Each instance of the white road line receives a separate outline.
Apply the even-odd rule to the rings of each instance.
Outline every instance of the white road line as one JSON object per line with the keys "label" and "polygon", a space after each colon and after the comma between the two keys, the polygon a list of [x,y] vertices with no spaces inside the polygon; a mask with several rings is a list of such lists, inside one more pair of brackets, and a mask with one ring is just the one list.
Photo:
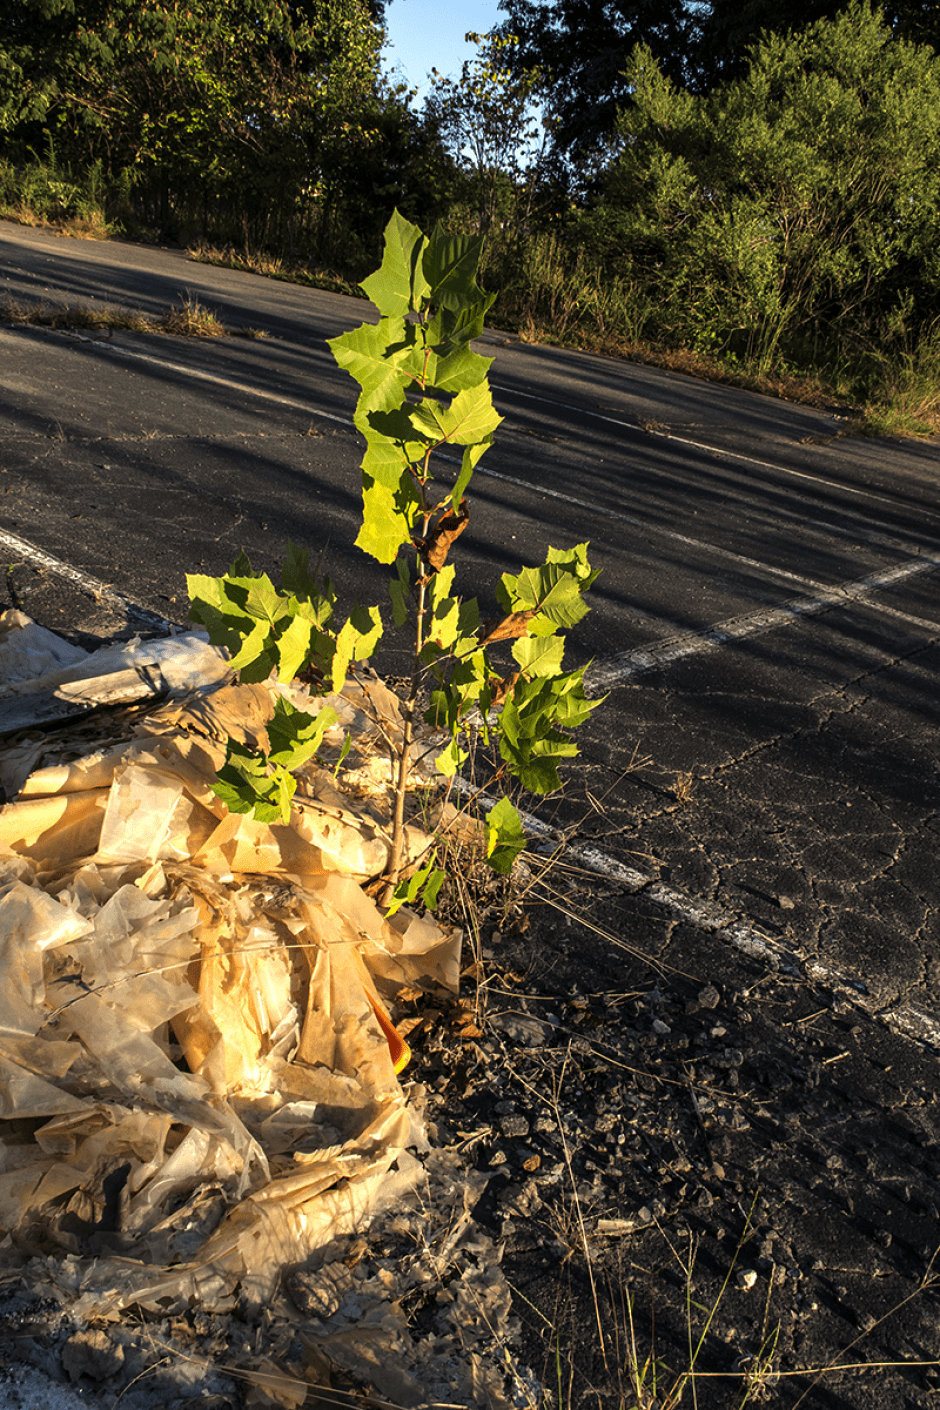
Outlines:
{"label": "white road line", "polygon": [[113,605],[126,612],[130,612],[144,623],[156,629],[172,633],[181,630],[180,624],[174,623],[153,612],[99,580],[49,554],[32,544],[7,531],[0,530],[0,547],[10,550],[35,567],[44,569],[72,583],[87,595]]}
{"label": "white road line", "polygon": [[[648,430],[636,423],[613,417],[601,413],[534,394],[491,384],[493,388],[509,395],[533,400],[555,407],[576,412],[580,415],[661,439],[673,441],[710,454],[716,457],[726,457],[739,460],[766,469],[821,485],[826,488],[880,502],[897,509],[896,502],[890,498],[873,491],[847,485],[807,472],[765,461],[747,454],[695,441],[691,439],[675,435],[671,431]],[[940,515],[924,510],[925,517],[940,519]]]}
{"label": "white road line", "polygon": [[[669,914],[718,938],[742,953],[766,963],[770,969],[810,980],[845,996],[876,1019],[940,1050],[940,1017],[907,1002],[881,1010],[864,1001],[870,992],[864,983],[815,959],[803,961],[793,952],[753,926],[736,918],[716,904],[663,884],[591,846],[576,842],[561,846],[561,854],[596,875],[622,886],[633,895],[643,894]],[[560,843],[557,831],[529,813],[520,812],[523,828],[536,840],[529,850],[550,855]],[[488,812],[498,802],[459,776],[452,781],[457,791],[472,797]],[[635,953],[634,949],[610,935],[611,943]],[[650,956],[650,964],[656,966],[656,957]]]}
{"label": "white road line", "polygon": [[[781,579],[821,593],[831,591],[827,584],[690,536],[652,524],[636,515],[605,509],[602,517],[635,526],[643,531],[758,571],[768,577]],[[243,384],[205,372],[94,340],[96,345],[110,355],[155,366],[164,372],[171,371],[269,401],[347,426],[354,427],[354,418],[321,411],[307,403],[260,388]],[[537,487],[516,478],[481,466],[476,473],[597,514],[597,505],[543,486]],[[871,606],[889,615],[897,615],[896,610],[886,605],[872,602]],[[912,554],[918,551],[915,545],[904,545],[899,539],[896,546]],[[441,459],[454,464],[461,464],[454,458],[442,454]],[[831,526],[819,525],[824,531],[840,533]],[[609,420],[598,413],[585,413]],[[624,422],[614,422],[619,425],[629,425]]]}
{"label": "white road line", "polygon": [[925,572],[935,571],[940,564],[940,555],[934,555],[828,589],[815,597],[795,599],[779,607],[762,609],[718,623],[702,631],[681,634],[604,659],[591,666],[586,676],[591,688],[605,690],[622,683],[635,675],[663,667],[678,659],[716,649],[727,642],[794,623],[804,616],[814,615],[835,607],[860,602],[891,614],[936,635],[940,635],[940,622],[931,622],[867,600],[871,592]]}

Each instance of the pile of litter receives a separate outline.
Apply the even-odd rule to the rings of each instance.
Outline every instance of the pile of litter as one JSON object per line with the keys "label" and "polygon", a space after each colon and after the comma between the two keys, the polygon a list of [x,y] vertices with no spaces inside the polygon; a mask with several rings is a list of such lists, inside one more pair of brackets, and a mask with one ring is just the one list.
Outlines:
{"label": "pile of litter", "polygon": [[[301,778],[289,827],[230,813],[210,787],[229,737],[261,741],[280,687],[233,684],[224,657],[194,634],[154,643],[114,645],[88,657],[14,611],[0,616],[0,729],[10,736],[0,767],[7,803],[0,814],[0,1234],[5,1265],[31,1293],[52,1294],[76,1326],[140,1309],[152,1318],[234,1314],[249,1323],[271,1318],[290,1271],[295,1313],[318,1365],[340,1366],[406,1406],[465,1393],[472,1403],[501,1404],[507,1354],[494,1349],[491,1316],[505,1327],[508,1301],[492,1247],[471,1249],[449,1303],[472,1302],[460,1370],[442,1329],[411,1338],[394,1269],[359,1286],[351,1264],[330,1262],[384,1211],[405,1224],[433,1184],[447,1189],[447,1245],[435,1257],[449,1268],[471,1233],[467,1200],[446,1160],[429,1152],[419,1101],[408,1100],[398,1077],[409,1053],[394,1027],[395,997],[402,989],[457,995],[461,937],[403,909],[387,920],[363,888],[386,867],[385,800],[364,784],[389,768],[378,747],[399,725],[397,700],[376,678],[329,700],[340,716],[335,746],[348,730],[355,744],[348,775],[357,791],[339,792],[330,773],[311,763]],[[260,1403],[302,1404],[272,1366]],[[22,732],[32,706],[46,728]]]}

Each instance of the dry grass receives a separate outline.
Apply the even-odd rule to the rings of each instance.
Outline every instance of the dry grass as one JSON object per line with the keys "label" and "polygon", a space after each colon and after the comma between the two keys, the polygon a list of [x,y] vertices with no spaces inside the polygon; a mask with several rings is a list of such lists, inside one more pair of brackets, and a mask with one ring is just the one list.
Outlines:
{"label": "dry grass", "polygon": [[264,330],[235,328],[225,326],[213,312],[191,297],[158,317],[119,307],[76,304],[62,305],[47,302],[33,303],[7,298],[0,305],[0,322],[17,326],[39,326],[51,328],[85,329],[111,332],[118,330],[140,333],[202,338],[238,337],[261,338],[266,336]]}
{"label": "dry grass", "polygon": [[322,289],[362,299],[364,295],[357,284],[329,269],[312,268],[299,262],[289,263],[279,258],[264,253],[236,249],[230,246],[219,247],[201,242],[190,247],[188,252],[194,261],[234,269],[284,281]]}

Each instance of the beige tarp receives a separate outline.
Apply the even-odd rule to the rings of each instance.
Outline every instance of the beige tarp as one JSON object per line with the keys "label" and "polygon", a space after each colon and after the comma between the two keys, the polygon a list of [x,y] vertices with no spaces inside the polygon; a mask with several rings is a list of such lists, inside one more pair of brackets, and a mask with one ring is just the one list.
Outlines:
{"label": "beige tarp", "polygon": [[[407,1053],[392,1026],[394,995],[405,984],[457,992],[460,939],[403,910],[387,921],[362,887],[386,865],[383,801],[367,783],[382,776],[382,751],[364,747],[349,773],[355,792],[341,792],[321,769],[306,770],[289,826],[265,825],[229,812],[209,787],[229,733],[262,738],[278,687],[225,685],[141,714],[129,737],[78,753],[43,736],[15,736],[1,752],[8,802],[0,815],[0,1239],[9,1252],[71,1254],[82,1274],[72,1278],[79,1313],[113,1313],[135,1302],[161,1312],[181,1309],[194,1299],[213,1308],[264,1303],[284,1265],[296,1266],[332,1236],[355,1228],[413,1181],[425,1136],[395,1073]],[[396,729],[394,698],[375,682],[335,703],[349,728],[377,740]],[[96,697],[78,662],[42,638],[58,688]],[[0,680],[6,647],[18,662],[29,661],[28,618],[0,617]],[[141,675],[127,649],[115,659],[119,674]],[[160,685],[173,676],[173,652],[163,643]],[[31,694],[22,668],[15,689],[21,704]],[[186,640],[190,663],[210,649]],[[425,839],[413,831],[409,843],[417,854]]]}

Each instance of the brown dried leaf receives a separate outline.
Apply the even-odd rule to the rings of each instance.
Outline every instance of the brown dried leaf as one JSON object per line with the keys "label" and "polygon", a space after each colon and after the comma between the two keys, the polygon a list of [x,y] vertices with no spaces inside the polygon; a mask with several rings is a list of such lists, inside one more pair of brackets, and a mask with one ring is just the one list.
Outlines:
{"label": "brown dried leaf", "polygon": [[497,708],[503,704],[512,691],[519,678],[519,672],[515,672],[511,676],[500,678],[494,688],[491,703],[491,708]]}
{"label": "brown dried leaf", "polygon": [[445,564],[450,547],[465,529],[469,521],[469,509],[466,500],[462,500],[459,513],[448,512],[441,515],[428,537],[419,544],[421,555],[427,567],[438,572]]}
{"label": "brown dried leaf", "polygon": [[536,609],[527,609],[524,611],[511,613],[499,620],[489,619],[483,623],[483,634],[479,640],[479,645],[483,646],[502,640],[509,640],[527,635],[529,622],[536,614]]}
{"label": "brown dried leaf", "polygon": [[425,996],[425,990],[416,987],[404,985],[398,990],[395,997],[397,1002],[403,1004],[414,1003]]}

